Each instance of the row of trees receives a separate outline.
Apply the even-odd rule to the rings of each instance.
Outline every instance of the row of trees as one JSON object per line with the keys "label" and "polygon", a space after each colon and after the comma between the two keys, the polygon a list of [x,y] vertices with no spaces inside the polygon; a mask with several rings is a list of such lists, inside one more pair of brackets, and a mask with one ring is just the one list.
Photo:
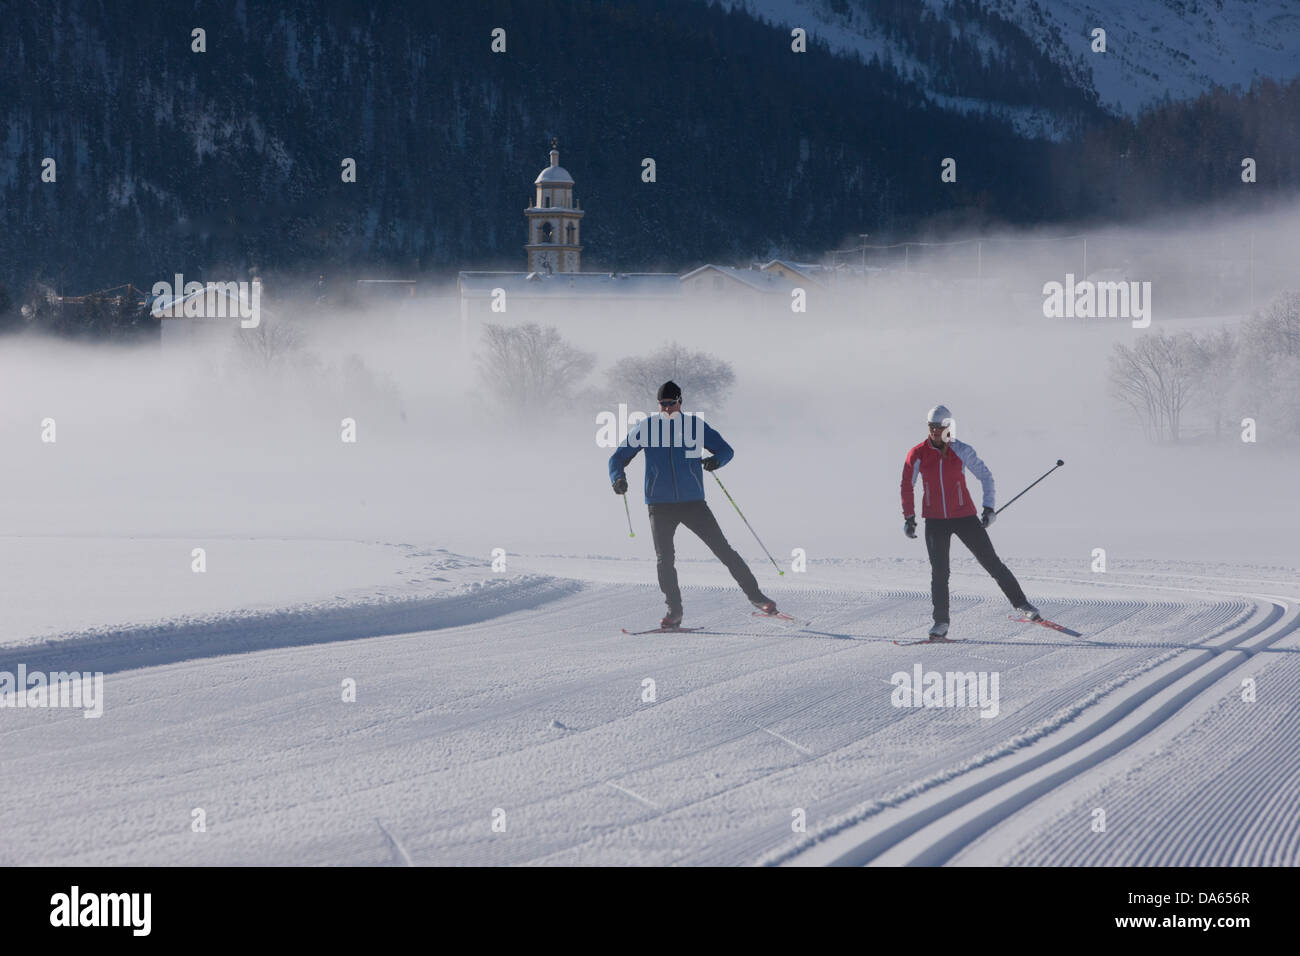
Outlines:
{"label": "row of trees", "polygon": [[[595,397],[585,383],[596,366],[596,356],[566,341],[555,327],[531,323],[519,326],[487,325],[483,331],[483,350],[479,356],[480,381],[508,417],[525,419],[551,413],[582,396]],[[657,387],[668,379],[678,382],[689,402],[712,409],[720,408],[735,383],[735,372],[730,364],[707,353],[690,351],[674,341],[647,355],[622,358],[605,372],[609,395],[623,401],[643,401],[656,394]]]}
{"label": "row of trees", "polygon": [[18,327],[21,322],[21,315],[5,283],[0,280],[0,334]]}
{"label": "row of trees", "polygon": [[1246,417],[1284,434],[1300,435],[1300,292],[1288,292],[1236,328],[1225,327],[1210,333],[1183,332],[1147,334],[1131,347],[1117,342],[1110,358],[1109,377],[1111,395],[1134,416],[1150,440],[1178,441],[1188,435],[1188,417],[1197,415],[1216,438],[1235,431]]}
{"label": "row of trees", "polygon": [[[583,228],[592,266],[669,267],[774,248],[826,249],[890,209],[921,217],[986,193],[992,210],[1014,220],[1038,216],[1035,200],[1013,187],[1046,167],[1046,147],[1025,140],[1009,125],[932,109],[919,89],[891,68],[834,57],[818,45],[805,57],[791,53],[789,31],[761,23],[742,11],[686,0],[575,0],[498,4],[459,0],[427,4],[371,4],[360,17],[350,0],[291,0],[241,6],[241,14],[208,26],[209,53],[193,55],[169,8],[52,0],[16,5],[0,37],[0,160],[19,172],[0,179],[0,276],[15,284],[65,268],[65,286],[80,289],[141,276],[201,273],[219,263],[287,271],[315,268],[424,274],[515,260],[524,225],[519,211],[554,134],[591,217]],[[939,143],[963,143],[963,158],[1000,178],[938,185]],[[492,29],[509,26],[507,53],[489,52]],[[641,159],[650,154],[659,165],[653,188],[641,181]],[[37,176],[46,156],[59,160],[54,185]],[[357,183],[341,181],[342,157],[358,160]]]}
{"label": "row of trees", "polygon": [[[1160,331],[1142,336],[1131,346],[1116,342],[1109,363],[1110,394],[1137,420],[1149,440],[1178,442],[1190,434],[1189,419],[1198,419],[1202,429],[1217,438],[1236,435],[1243,419],[1248,418],[1278,434],[1300,435],[1300,292],[1288,292],[1236,328],[1226,327],[1206,333]],[[549,414],[576,400],[647,400],[665,379],[676,380],[692,403],[716,409],[722,405],[736,382],[731,364],[705,352],[692,352],[674,341],[647,355],[622,358],[606,371],[604,395],[585,384],[597,365],[596,356],[565,340],[555,327],[528,324],[520,326],[486,325],[479,360],[480,380],[505,414],[517,419]]]}

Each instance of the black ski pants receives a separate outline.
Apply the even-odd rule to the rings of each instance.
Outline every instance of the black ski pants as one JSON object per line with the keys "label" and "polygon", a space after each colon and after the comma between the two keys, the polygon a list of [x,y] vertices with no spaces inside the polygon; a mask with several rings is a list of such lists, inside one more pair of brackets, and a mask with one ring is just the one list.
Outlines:
{"label": "black ski pants", "polygon": [[986,530],[976,515],[959,518],[939,519],[925,519],[925,539],[932,570],[932,597],[935,623],[949,623],[949,565],[951,538],[955,534],[970,551],[983,568],[993,577],[1013,606],[1018,607],[1026,602],[1026,596],[1012,573],[998,557]]}
{"label": "black ski pants", "polygon": [[651,529],[657,560],[658,581],[670,612],[678,613],[682,610],[681,595],[675,565],[674,535],[679,523],[694,532],[726,567],[750,600],[764,602],[768,600],[761,591],[754,575],[742,557],[729,545],[715,517],[704,500],[686,502],[653,504],[648,505]]}

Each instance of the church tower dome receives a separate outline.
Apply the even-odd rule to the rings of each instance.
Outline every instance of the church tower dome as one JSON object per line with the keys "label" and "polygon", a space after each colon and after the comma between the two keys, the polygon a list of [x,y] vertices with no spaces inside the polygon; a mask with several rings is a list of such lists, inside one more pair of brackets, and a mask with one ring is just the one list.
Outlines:
{"label": "church tower dome", "polygon": [[580,224],[584,214],[573,195],[574,181],[568,171],[560,166],[557,140],[552,138],[549,163],[534,180],[535,194],[525,212],[528,221],[527,266],[529,272],[554,273],[579,272],[582,247],[580,243]]}

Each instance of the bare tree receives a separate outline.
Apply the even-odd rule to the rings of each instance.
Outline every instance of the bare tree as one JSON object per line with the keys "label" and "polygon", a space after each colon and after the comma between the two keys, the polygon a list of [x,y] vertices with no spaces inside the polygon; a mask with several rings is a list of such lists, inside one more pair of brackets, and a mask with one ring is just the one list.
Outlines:
{"label": "bare tree", "polygon": [[1248,334],[1258,339],[1271,351],[1287,356],[1300,357],[1300,291],[1290,291],[1279,296],[1263,311],[1250,319],[1246,324]]}
{"label": "bare tree", "polygon": [[1200,364],[1195,338],[1186,332],[1169,335],[1162,333],[1144,335],[1132,349],[1117,342],[1110,360],[1109,376],[1112,394],[1135,414],[1148,438],[1166,437],[1173,441],[1181,439],[1182,414],[1195,394]]}
{"label": "bare tree", "polygon": [[526,415],[541,413],[567,401],[594,367],[595,357],[564,340],[556,328],[529,323],[521,326],[485,325],[483,331],[485,350],[479,357],[480,377],[491,393],[509,413]]}
{"label": "bare tree", "polygon": [[1217,331],[1193,338],[1197,368],[1197,403],[1210,416],[1215,439],[1220,438],[1230,397],[1235,390],[1238,352],[1238,337],[1232,328],[1222,327]]}
{"label": "bare tree", "polygon": [[1109,361],[1109,381],[1112,396],[1129,410],[1142,428],[1144,435],[1150,440],[1156,440],[1160,430],[1160,417],[1155,385],[1145,371],[1136,348],[1130,348],[1116,342]]}
{"label": "bare tree", "polygon": [[1291,291],[1283,294],[1243,324],[1240,344],[1237,377],[1243,401],[1254,417],[1267,421],[1276,429],[1300,433],[1300,292]]}
{"label": "bare tree", "polygon": [[263,317],[257,326],[250,328],[240,328],[235,331],[237,351],[250,366],[261,371],[267,371],[280,367],[291,356],[303,347],[304,338],[301,330],[284,322]]}
{"label": "bare tree", "polygon": [[655,395],[659,386],[670,378],[680,386],[686,399],[716,408],[721,407],[735,382],[735,372],[730,364],[706,352],[691,352],[675,341],[646,356],[634,356],[621,359],[608,371],[609,384],[616,393],[634,399]]}

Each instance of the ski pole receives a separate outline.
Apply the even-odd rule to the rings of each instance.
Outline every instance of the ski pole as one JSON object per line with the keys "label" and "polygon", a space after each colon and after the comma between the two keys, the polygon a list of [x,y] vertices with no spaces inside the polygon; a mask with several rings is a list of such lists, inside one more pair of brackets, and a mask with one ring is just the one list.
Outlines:
{"label": "ski pole", "polygon": [[627,515],[629,530],[629,537],[635,537],[635,533],[632,529],[632,524],[630,518],[630,507],[627,500],[627,495],[625,494],[621,496],[623,498],[625,505],[625,511]]}
{"label": "ski pole", "polygon": [[717,475],[711,472],[711,473],[729,500],[733,505],[742,519],[773,564],[774,568],[778,569],[778,574],[783,576],[784,572],[777,564],[766,547],[765,547],[737,504],[721,482]]}
{"label": "ski pole", "polygon": [[1064,461],[1058,459],[1054,466],[1018,494],[1011,499],[994,513],[999,514],[1008,507],[1012,503],[1045,478],[1058,468],[1064,465]]}

